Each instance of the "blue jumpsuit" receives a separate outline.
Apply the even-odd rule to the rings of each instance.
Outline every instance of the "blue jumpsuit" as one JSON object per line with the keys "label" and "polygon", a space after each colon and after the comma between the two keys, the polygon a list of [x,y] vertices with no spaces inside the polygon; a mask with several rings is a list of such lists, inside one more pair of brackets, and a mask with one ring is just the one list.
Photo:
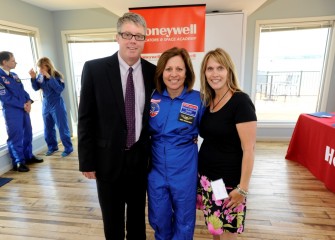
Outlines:
{"label": "blue jumpsuit", "polygon": [[43,91],[43,104],[42,111],[44,123],[44,137],[46,142],[48,146],[48,150],[52,152],[58,150],[58,144],[56,135],[55,124],[59,130],[59,134],[63,145],[64,145],[64,152],[69,153],[73,152],[73,146],[71,140],[71,136],[68,124],[67,118],[67,114],[65,104],[61,94],[65,87],[63,80],[59,77],[55,78],[51,76],[49,80],[40,73],[35,80],[32,80],[32,86],[35,91],[42,89]]}
{"label": "blue jumpsuit", "polygon": [[26,159],[30,159],[33,157],[32,148],[32,129],[31,125],[30,116],[24,109],[24,104],[30,100],[33,102],[30,98],[29,94],[25,91],[22,82],[16,74],[11,72],[9,77],[0,67],[0,98],[2,105],[2,109],[6,124],[7,132],[8,136],[7,143],[9,153],[12,159],[13,166],[16,166],[17,163],[25,163]]}
{"label": "blue jumpsuit", "polygon": [[157,91],[152,95],[149,126],[152,142],[152,168],[148,176],[148,198],[149,220],[150,224],[155,231],[155,240],[189,240],[193,239],[196,215],[196,199],[198,152],[198,146],[194,143],[194,139],[198,137],[198,128],[204,109],[201,101],[199,92],[194,90],[187,93],[185,87],[182,93],[178,98],[171,99],[166,90],[161,95]]}

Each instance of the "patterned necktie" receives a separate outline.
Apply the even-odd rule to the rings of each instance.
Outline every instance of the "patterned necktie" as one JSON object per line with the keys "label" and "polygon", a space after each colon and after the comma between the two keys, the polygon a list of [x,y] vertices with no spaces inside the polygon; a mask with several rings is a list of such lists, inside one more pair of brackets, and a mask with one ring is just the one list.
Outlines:
{"label": "patterned necktie", "polygon": [[133,70],[130,66],[129,71],[129,73],[127,79],[126,89],[125,98],[125,111],[126,115],[127,133],[127,146],[125,147],[130,148],[135,142],[135,94],[133,80],[133,76],[132,72]]}

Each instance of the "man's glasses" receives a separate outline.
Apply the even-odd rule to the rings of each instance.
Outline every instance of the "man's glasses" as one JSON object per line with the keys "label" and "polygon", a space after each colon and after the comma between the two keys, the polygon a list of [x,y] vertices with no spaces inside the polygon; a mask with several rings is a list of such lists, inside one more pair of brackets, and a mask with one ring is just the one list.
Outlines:
{"label": "man's glasses", "polygon": [[145,35],[134,35],[130,33],[126,32],[121,33],[120,31],[118,34],[121,35],[122,38],[125,39],[130,40],[134,37],[136,41],[144,41],[146,37]]}

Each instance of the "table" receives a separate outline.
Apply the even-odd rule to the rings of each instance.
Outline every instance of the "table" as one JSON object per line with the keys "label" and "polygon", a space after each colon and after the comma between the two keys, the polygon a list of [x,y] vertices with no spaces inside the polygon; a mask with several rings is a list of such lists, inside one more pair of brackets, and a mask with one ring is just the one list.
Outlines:
{"label": "table", "polygon": [[335,192],[335,113],[330,113],[334,116],[330,118],[321,118],[305,114],[301,114],[299,117],[292,136],[285,159],[295,161],[306,167],[313,175],[324,183],[327,188],[333,192]]}

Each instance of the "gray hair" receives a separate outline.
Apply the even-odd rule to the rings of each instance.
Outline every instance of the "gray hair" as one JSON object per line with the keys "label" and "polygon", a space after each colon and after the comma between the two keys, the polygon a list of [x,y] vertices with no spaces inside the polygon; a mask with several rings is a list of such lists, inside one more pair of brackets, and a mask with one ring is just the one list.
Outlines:
{"label": "gray hair", "polygon": [[117,26],[117,31],[120,32],[121,32],[121,27],[122,27],[124,23],[128,23],[131,22],[137,25],[139,25],[143,27],[146,34],[146,31],[147,27],[145,19],[140,15],[136,13],[130,12],[128,12],[123,15],[123,16],[118,19]]}

